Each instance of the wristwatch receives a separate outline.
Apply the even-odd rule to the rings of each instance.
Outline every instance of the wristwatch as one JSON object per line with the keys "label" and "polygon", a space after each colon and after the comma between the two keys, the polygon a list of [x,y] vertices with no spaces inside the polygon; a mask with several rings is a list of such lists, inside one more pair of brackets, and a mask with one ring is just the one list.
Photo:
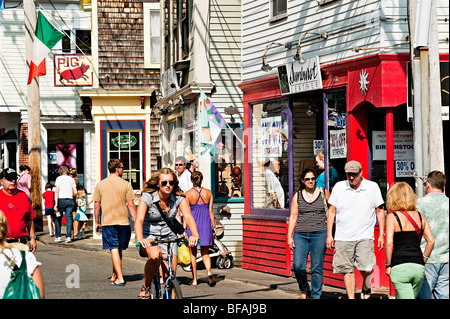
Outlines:
{"label": "wristwatch", "polygon": [[391,265],[385,264],[386,269],[387,268],[391,268]]}
{"label": "wristwatch", "polygon": [[383,232],[381,232],[378,234],[385,236],[387,235]]}

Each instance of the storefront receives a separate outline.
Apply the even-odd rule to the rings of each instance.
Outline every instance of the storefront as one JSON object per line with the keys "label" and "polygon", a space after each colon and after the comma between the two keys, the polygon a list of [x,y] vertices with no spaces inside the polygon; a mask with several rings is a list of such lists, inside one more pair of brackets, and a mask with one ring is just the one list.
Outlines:
{"label": "storefront", "polygon": [[[405,166],[413,161],[412,125],[407,118],[407,85],[406,72],[409,55],[403,54],[376,55],[315,68],[314,61],[319,65],[318,58],[308,59],[304,68],[296,71],[290,63],[278,68],[279,76],[257,80],[239,85],[244,94],[244,124],[246,149],[245,156],[245,171],[252,173],[245,175],[245,213],[243,217],[243,268],[290,276],[292,267],[292,254],[286,243],[286,237],[289,215],[289,204],[294,194],[299,189],[298,176],[302,169],[315,164],[315,154],[323,149],[326,158],[325,174],[330,165],[337,169],[341,180],[345,179],[343,168],[347,160],[358,160],[362,165],[364,178],[376,181],[383,193],[396,180],[405,180],[414,186],[414,179]],[[372,277],[372,287],[376,289],[389,288],[389,279],[384,273],[384,251],[377,252],[377,266]],[[332,270],[332,254],[328,251],[325,260],[324,284],[343,287],[343,277]],[[361,276],[357,274],[357,286],[361,284]],[[378,237],[378,225],[375,229],[375,241]],[[305,80],[295,84],[295,77]],[[402,162],[404,170],[396,169]],[[320,76],[320,84],[316,80]]]}

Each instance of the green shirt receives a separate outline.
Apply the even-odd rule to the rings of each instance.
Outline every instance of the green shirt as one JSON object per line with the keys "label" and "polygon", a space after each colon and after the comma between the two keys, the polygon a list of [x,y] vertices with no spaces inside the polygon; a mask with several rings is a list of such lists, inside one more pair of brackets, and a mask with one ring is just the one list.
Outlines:
{"label": "green shirt", "polygon": [[[435,244],[430,257],[426,263],[449,263],[449,198],[443,193],[432,192],[423,197],[418,200],[418,210],[423,213],[430,227],[435,240]],[[421,245],[422,251],[424,250],[426,245],[425,241],[422,241]]]}

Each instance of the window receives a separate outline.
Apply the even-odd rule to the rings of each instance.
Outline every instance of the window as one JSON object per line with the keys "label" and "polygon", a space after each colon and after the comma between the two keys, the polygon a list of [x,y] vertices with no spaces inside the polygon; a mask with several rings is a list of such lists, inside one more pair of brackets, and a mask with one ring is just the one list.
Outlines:
{"label": "window", "polygon": [[160,68],[161,58],[161,34],[160,7],[159,3],[144,3],[144,68]]}
{"label": "window", "polygon": [[142,186],[142,169],[143,165],[142,160],[142,153],[141,144],[142,136],[141,138],[142,130],[120,131],[108,131],[108,161],[113,158],[118,158],[123,161],[124,167],[122,178],[128,181],[132,184],[133,189],[140,189]]}
{"label": "window", "polygon": [[62,39],[62,52],[65,53],[71,54],[75,53],[79,54],[83,53],[86,54],[91,54],[91,30],[65,30],[65,35]]}
{"label": "window", "polygon": [[243,130],[239,124],[230,124],[230,126],[233,130],[233,132],[229,129],[223,129],[215,144],[214,151],[214,170],[215,174],[214,191],[214,201],[226,201],[232,198],[244,198],[244,169],[243,165],[244,161],[244,149],[239,140],[243,141]]}
{"label": "window", "polygon": [[287,11],[287,0],[271,0],[271,18],[274,18],[283,17],[286,15]]}
{"label": "window", "polygon": [[186,0],[178,0],[179,2],[179,12],[181,24],[181,44],[182,58],[185,59],[188,57],[189,53],[189,39],[190,17],[191,7],[192,1]]}
{"label": "window", "polygon": [[252,122],[253,126],[252,137],[253,142],[252,155],[252,170],[253,208],[289,209],[289,124],[290,111],[287,100],[275,102],[253,105],[253,117]]}

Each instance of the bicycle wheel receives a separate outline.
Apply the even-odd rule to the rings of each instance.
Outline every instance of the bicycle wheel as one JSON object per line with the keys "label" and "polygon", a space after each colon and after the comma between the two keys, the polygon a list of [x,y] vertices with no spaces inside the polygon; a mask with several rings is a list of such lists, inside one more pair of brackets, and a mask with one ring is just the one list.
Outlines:
{"label": "bicycle wheel", "polygon": [[173,279],[170,279],[167,285],[169,296],[170,299],[183,299],[180,284],[175,278],[171,278]]}

